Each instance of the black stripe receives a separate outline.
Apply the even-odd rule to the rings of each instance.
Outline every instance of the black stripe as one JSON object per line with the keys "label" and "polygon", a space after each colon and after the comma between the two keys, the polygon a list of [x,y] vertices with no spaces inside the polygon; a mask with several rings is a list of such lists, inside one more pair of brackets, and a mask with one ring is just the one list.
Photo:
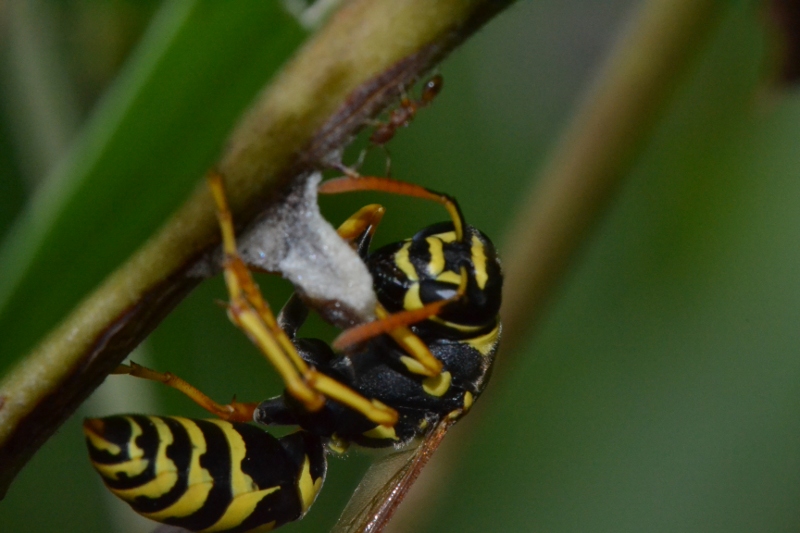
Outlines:
{"label": "black stripe", "polygon": [[373,286],[380,302],[391,312],[396,312],[403,309],[403,305],[405,294],[411,284],[404,272],[400,270],[395,261],[395,254],[401,249],[405,242],[389,244],[370,254],[366,264],[373,278]]}
{"label": "black stripe", "polygon": [[[154,461],[158,449],[159,439],[157,431],[150,417],[139,415],[127,415],[140,427],[143,433],[134,440],[134,444],[143,450],[143,459],[148,460],[148,466],[141,474],[129,478],[126,474],[122,474],[115,480],[104,478],[105,482],[110,488],[119,489],[127,489],[137,487],[153,479],[155,466]],[[111,417],[105,420],[115,419],[121,419],[129,427],[128,431],[132,431],[129,421],[122,417]],[[109,427],[119,427],[116,420],[114,420],[114,426]],[[127,443],[123,446],[127,447]]]}
{"label": "black stripe", "polygon": [[245,443],[246,449],[246,454],[244,459],[238,467],[247,475],[251,477],[259,488],[263,489],[292,482],[295,477],[294,469],[287,460],[286,454],[278,439],[263,430],[256,427],[244,424],[235,424],[236,428]]}
{"label": "black stripe", "polygon": [[263,524],[275,521],[277,526],[298,519],[301,513],[301,504],[297,487],[297,481],[300,471],[282,445],[284,438],[280,440],[259,428],[244,424],[236,424],[236,428],[244,440],[246,447],[246,454],[240,466],[242,472],[251,477],[260,490],[277,486],[281,489],[262,498],[252,513],[242,521],[239,527],[232,529],[231,533],[245,532]]}
{"label": "black stripe", "polygon": [[301,433],[304,440],[306,453],[309,457],[311,466],[310,471],[313,480],[321,478],[324,480],[327,470],[327,464],[325,452],[325,446],[320,438],[305,431]]}
{"label": "black stripe", "polygon": [[112,454],[108,451],[95,448],[91,440],[87,438],[87,443],[89,450],[91,462],[103,465],[116,464],[128,460],[128,443],[132,435],[132,428],[130,422],[122,416],[112,416],[101,419],[103,426],[103,433],[99,437],[117,446],[121,449],[121,453],[117,455]]}
{"label": "black stripe", "polygon": [[412,240],[408,252],[409,260],[417,274],[417,278],[421,280],[430,278],[429,267],[432,257],[429,244],[426,239],[431,235],[418,233]]}
{"label": "black stripe", "polygon": [[465,344],[470,340],[486,335],[498,327],[498,320],[496,319],[476,330],[470,331],[463,331],[451,326],[430,320],[417,324],[411,327],[412,331],[416,334],[427,344],[439,342],[455,342]]}
{"label": "black stripe", "polygon": [[138,513],[150,513],[163,510],[173,504],[185,493],[187,488],[188,472],[191,459],[192,447],[187,431],[179,422],[169,417],[149,417],[153,419],[159,419],[167,425],[173,437],[173,442],[166,449],[166,457],[174,462],[178,477],[175,484],[168,492],[157,498],[151,498],[144,496],[139,496],[129,503]]}
{"label": "black stripe", "polygon": [[207,451],[200,458],[200,466],[208,470],[214,481],[204,504],[198,511],[186,517],[166,519],[163,522],[195,531],[202,530],[216,523],[223,515],[232,500],[230,482],[231,462],[230,449],[226,438],[221,428],[215,424],[202,420],[193,420],[201,430],[206,443]]}

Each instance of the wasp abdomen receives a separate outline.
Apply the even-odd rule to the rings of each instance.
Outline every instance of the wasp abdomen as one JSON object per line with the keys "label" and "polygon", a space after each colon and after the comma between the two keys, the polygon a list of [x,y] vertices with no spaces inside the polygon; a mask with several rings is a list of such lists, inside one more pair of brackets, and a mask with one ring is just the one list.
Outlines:
{"label": "wasp abdomen", "polygon": [[192,531],[229,532],[265,531],[301,517],[315,499],[325,477],[326,463],[321,439],[302,431],[279,439],[253,426],[219,420],[198,420],[176,417],[126,415],[84,420],[84,427],[92,463],[110,490],[145,517]]}

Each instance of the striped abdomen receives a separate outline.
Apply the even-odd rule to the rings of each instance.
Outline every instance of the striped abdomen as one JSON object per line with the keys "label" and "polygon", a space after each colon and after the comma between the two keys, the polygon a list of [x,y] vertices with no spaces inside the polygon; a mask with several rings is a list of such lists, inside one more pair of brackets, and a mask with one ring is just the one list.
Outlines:
{"label": "striped abdomen", "polygon": [[300,518],[314,501],[324,479],[327,464],[320,439],[302,431],[279,439],[253,426],[219,420],[196,420],[177,417],[128,415],[85,420],[84,427],[92,463],[110,490],[145,517],[193,531],[214,532],[268,531],[284,523]]}

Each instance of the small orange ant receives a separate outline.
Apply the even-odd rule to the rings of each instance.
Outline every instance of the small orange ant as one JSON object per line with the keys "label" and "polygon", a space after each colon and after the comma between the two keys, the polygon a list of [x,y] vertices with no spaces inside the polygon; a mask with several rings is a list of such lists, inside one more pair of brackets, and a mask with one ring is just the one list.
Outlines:
{"label": "small orange ant", "polygon": [[414,118],[418,110],[431,104],[442,88],[443,84],[443,80],[442,76],[437,74],[430,78],[424,85],[421,94],[420,99],[415,101],[410,99],[407,95],[403,95],[398,107],[391,112],[387,122],[378,124],[369,139],[370,143],[377,146],[384,146],[393,139],[398,129],[402,127],[407,127]]}
{"label": "small orange ant", "polygon": [[378,121],[371,121],[367,123],[375,127],[369,138],[369,145],[362,150],[354,166],[345,166],[341,162],[332,164],[332,167],[351,177],[360,177],[358,170],[362,165],[369,149],[376,146],[382,148],[387,157],[385,175],[391,176],[391,157],[387,145],[395,136],[399,128],[407,127],[415,117],[418,110],[431,104],[443,87],[443,77],[437,73],[424,83],[419,100],[413,100],[401,89],[401,99],[398,107],[391,111],[386,122]]}

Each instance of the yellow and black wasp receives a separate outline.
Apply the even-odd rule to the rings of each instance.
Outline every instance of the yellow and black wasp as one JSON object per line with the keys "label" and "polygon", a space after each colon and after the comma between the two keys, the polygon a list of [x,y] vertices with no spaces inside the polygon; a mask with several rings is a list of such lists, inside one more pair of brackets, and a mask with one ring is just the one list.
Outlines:
{"label": "yellow and black wasp", "polygon": [[[182,379],[133,364],[120,366],[117,372],[162,382],[177,389],[221,419],[209,420],[137,415],[126,415],[86,420],[84,425],[91,461],[109,489],[145,517],[192,531],[266,531],[302,517],[313,503],[323,483],[327,467],[326,454],[340,451],[350,443],[368,447],[399,447],[420,436],[431,452],[451,424],[467,411],[486,385],[498,345],[502,274],[493,244],[482,232],[467,224],[454,198],[388,178],[347,177],[325,182],[319,191],[378,190],[436,200],[446,207],[452,220],[427,227],[409,239],[369,252],[369,246],[384,209],[376,204],[363,208],[339,227],[339,234],[354,246],[369,269],[377,297],[376,320],[345,330],[331,346],[319,340],[296,337],[310,307],[295,293],[276,317],[272,314],[236,249],[233,227],[220,176],[212,173],[210,180],[223,238],[224,272],[229,295],[228,315],[250,338],[279,372],[286,386],[282,395],[259,403],[218,404]],[[298,426],[297,431],[279,439],[248,423]],[[388,516],[394,508],[379,501],[367,514]],[[409,480],[408,470],[391,482],[402,487]]]}

